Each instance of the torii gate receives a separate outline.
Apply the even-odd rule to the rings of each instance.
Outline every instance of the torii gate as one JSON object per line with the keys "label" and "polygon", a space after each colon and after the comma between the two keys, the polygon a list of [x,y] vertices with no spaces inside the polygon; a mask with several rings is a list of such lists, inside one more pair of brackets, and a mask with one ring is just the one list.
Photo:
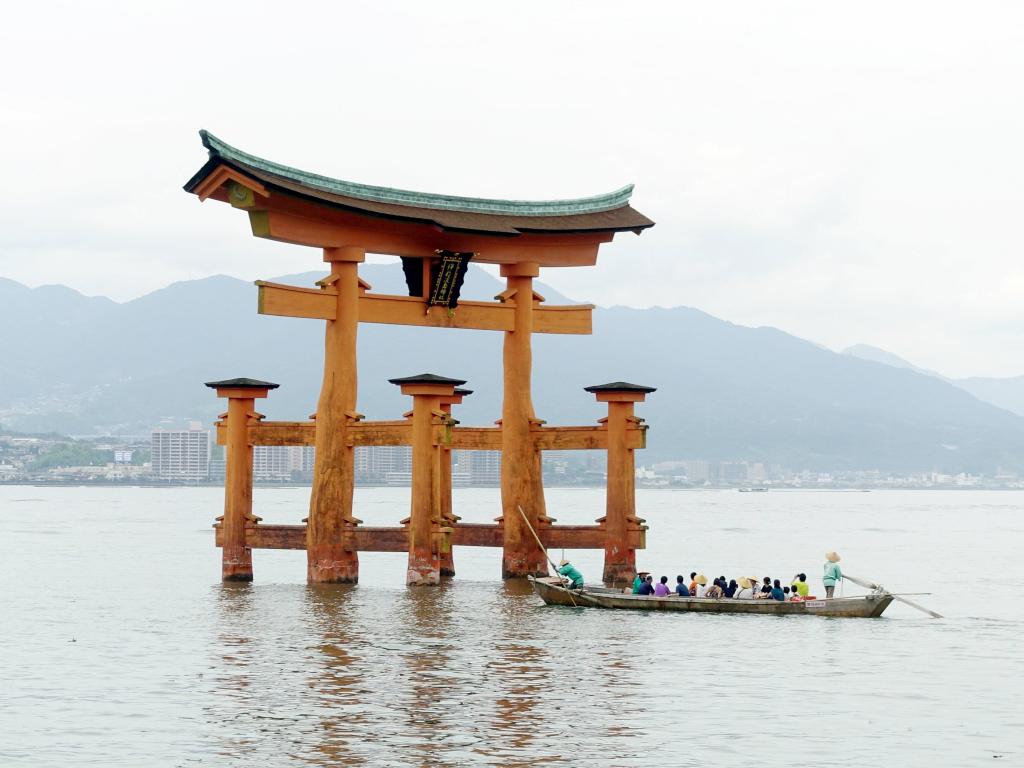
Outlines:
{"label": "torii gate", "polygon": [[[321,248],[331,273],[312,289],[257,281],[259,313],[326,320],[324,379],[314,420],[307,422],[265,422],[252,406],[278,385],[246,378],[207,383],[230,403],[218,427],[218,440],[228,446],[224,517],[216,527],[224,580],[252,580],[251,548],[306,548],[309,582],[356,582],[359,551],[409,551],[408,584],[437,583],[442,569],[453,573],[450,545],[503,546],[503,578],[545,574],[547,567],[519,508],[549,547],[605,549],[604,581],[618,582],[632,577],[636,548],[643,548],[645,527],[634,511],[633,450],[645,446],[645,427],[632,408],[654,389],[621,382],[586,388],[609,405],[609,416],[597,427],[548,427],[535,415],[531,395],[531,333],[590,334],[592,305],[548,306],[532,286],[542,267],[595,265],[599,247],[623,230],[639,233],[654,223],[630,207],[631,185],[605,195],[573,200],[531,202],[454,197],[355,184],[301,171],[247,154],[203,131],[199,132],[210,158],[184,187],[202,200],[217,199],[247,212],[254,236]],[[356,337],[359,322],[503,331],[503,408],[498,428],[456,427],[449,410],[462,399],[456,388],[464,381],[425,374],[392,381],[413,397],[413,410],[401,421],[367,422],[357,411]],[[315,464],[309,514],[306,526],[263,525],[251,510],[252,446],[315,444]],[[593,526],[556,526],[546,514],[541,473],[541,450],[604,449],[608,451],[607,514]],[[353,516],[354,448],[360,445],[413,445],[413,512],[400,528],[368,528]],[[501,515],[495,525],[460,524],[450,508],[450,449],[501,450]],[[410,296],[374,294],[357,271],[367,252],[402,256]],[[457,301],[468,260],[498,265],[508,287],[493,302]]]}

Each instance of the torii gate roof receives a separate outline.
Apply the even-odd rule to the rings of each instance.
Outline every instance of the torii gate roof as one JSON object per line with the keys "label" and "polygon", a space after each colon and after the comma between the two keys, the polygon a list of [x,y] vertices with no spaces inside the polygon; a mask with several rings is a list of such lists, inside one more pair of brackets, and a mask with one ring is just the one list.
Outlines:
{"label": "torii gate roof", "polygon": [[238,150],[204,130],[199,133],[210,155],[209,160],[184,187],[186,192],[196,192],[209,177],[225,166],[255,180],[270,190],[282,192],[339,209],[392,220],[430,224],[444,231],[513,237],[522,234],[612,233],[622,231],[639,232],[654,225],[652,221],[631,207],[629,201],[634,186],[629,185],[610,193],[577,199],[536,201],[487,199],[425,193],[354,183],[292,168]]}

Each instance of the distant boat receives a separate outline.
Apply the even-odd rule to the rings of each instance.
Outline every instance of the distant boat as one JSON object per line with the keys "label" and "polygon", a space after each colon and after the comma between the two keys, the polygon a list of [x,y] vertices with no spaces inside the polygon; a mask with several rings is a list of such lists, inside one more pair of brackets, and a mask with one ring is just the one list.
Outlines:
{"label": "distant boat", "polygon": [[833,617],[869,618],[880,617],[894,599],[892,594],[879,588],[864,596],[800,601],[779,601],[771,599],[719,599],[671,596],[665,597],[641,596],[610,588],[586,586],[579,590],[570,590],[562,586],[560,579],[549,577],[529,578],[536,594],[548,605],[618,609],[770,615],[813,615]]}
{"label": "distant boat", "polygon": [[738,489],[741,493],[755,492],[767,492],[769,489],[766,487],[742,487]]}

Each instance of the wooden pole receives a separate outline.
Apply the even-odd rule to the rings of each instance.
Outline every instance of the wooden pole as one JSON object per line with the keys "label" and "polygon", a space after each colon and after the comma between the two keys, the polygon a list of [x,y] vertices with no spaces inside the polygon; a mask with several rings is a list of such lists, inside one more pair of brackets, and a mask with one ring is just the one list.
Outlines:
{"label": "wooden pole", "polygon": [[[502,578],[512,578],[546,574],[544,561],[531,542],[527,527],[536,528],[544,508],[542,480],[538,475],[539,463],[531,436],[531,420],[534,416],[531,394],[532,362],[531,340],[533,317],[533,278],[539,274],[538,265],[529,263],[502,265],[501,274],[506,277],[508,290],[515,305],[515,329],[505,332],[503,350],[503,392],[502,425],[501,490],[504,529]],[[515,514],[518,506],[524,508],[522,515]]]}
{"label": "wooden pole", "polygon": [[252,397],[228,397],[225,453],[225,501],[222,525],[223,540],[222,551],[222,581],[253,581],[252,551],[246,542],[245,524],[252,513],[252,484],[253,480],[252,447],[248,442],[248,425],[255,401]]}
{"label": "wooden pole", "polygon": [[358,556],[354,539],[354,529],[357,524],[352,512],[354,484],[354,450],[347,440],[347,426],[357,419],[355,413],[357,387],[356,352],[359,289],[357,264],[366,258],[362,248],[325,249],[324,258],[331,263],[332,285],[337,292],[335,319],[326,321],[324,377],[317,409],[314,472],[307,529],[307,578],[310,583],[356,583],[358,579]]}
{"label": "wooden pole", "polygon": [[279,387],[275,383],[246,378],[237,378],[222,381],[206,382],[206,386],[216,390],[217,396],[228,399],[228,409],[224,421],[226,460],[225,465],[224,512],[221,522],[222,550],[222,580],[227,581],[253,581],[253,572],[251,548],[247,540],[247,524],[255,519],[252,513],[253,447],[250,437],[250,427],[258,423],[259,417],[254,408],[255,399],[267,397],[270,390]]}
{"label": "wooden pole", "polygon": [[891,595],[896,600],[904,603],[914,608],[927,614],[933,618],[943,618],[943,616],[912,601],[907,599],[901,595],[894,594],[872,581],[863,579],[843,573],[842,578],[847,579],[863,587],[874,590],[881,590]]}
{"label": "wooden pole", "polygon": [[440,394],[421,393],[413,396],[411,511],[410,517],[407,585],[434,585],[440,582],[440,555],[434,531],[438,526],[440,511],[435,505],[440,499],[435,497],[435,487],[440,479],[435,474],[440,470],[438,458],[439,448],[433,444],[433,412],[439,408]]}
{"label": "wooden pole", "polygon": [[632,579],[636,571],[635,550],[628,546],[628,521],[635,516],[635,469],[633,451],[627,447],[627,428],[634,414],[634,402],[608,402],[608,433],[606,508],[605,524],[606,536],[604,556],[603,581],[612,585],[626,583]]}
{"label": "wooden pole", "polygon": [[442,463],[443,445],[449,441],[450,418],[442,409],[442,403],[453,399],[454,387],[466,382],[428,374],[388,380],[401,387],[402,394],[413,396],[411,435],[412,467],[411,507],[407,530],[408,552],[407,585],[436,585],[440,582],[441,550],[450,544],[444,540],[448,530],[442,514]]}
{"label": "wooden pole", "polygon": [[594,394],[599,402],[607,402],[608,415],[605,421],[607,436],[606,512],[602,524],[605,534],[603,582],[614,586],[629,584],[636,571],[635,547],[630,546],[630,529],[642,529],[641,520],[636,516],[635,497],[635,455],[629,441],[629,429],[639,427],[639,421],[634,415],[635,403],[645,401],[647,393],[656,392],[655,388],[618,381],[613,383],[586,387],[585,390]]}
{"label": "wooden pole", "polygon": [[[539,537],[536,531],[523,510],[521,506],[517,506],[517,509],[541,551],[545,559],[555,574],[555,579],[560,575],[558,570]],[[571,601],[574,607],[577,607],[571,591],[567,589]]]}

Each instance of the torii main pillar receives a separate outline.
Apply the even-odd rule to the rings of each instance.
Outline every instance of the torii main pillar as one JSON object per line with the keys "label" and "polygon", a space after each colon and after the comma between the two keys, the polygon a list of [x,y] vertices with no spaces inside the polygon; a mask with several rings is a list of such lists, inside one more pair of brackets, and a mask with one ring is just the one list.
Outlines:
{"label": "torii main pillar", "polygon": [[504,533],[502,573],[504,578],[547,575],[547,564],[523,517],[524,512],[535,531],[546,516],[540,462],[530,434],[532,422],[536,420],[531,397],[533,309],[534,304],[533,279],[540,274],[537,263],[523,262],[501,266],[501,274],[507,281],[506,297],[515,303],[515,328],[504,332],[503,365],[504,376],[502,418],[501,492]]}
{"label": "torii main pillar", "polygon": [[356,353],[359,289],[358,266],[365,258],[365,250],[357,247],[324,248],[324,260],[331,264],[331,276],[324,282],[336,289],[334,319],[326,320],[324,376],[318,404],[315,431],[315,460],[307,530],[307,581],[311,583],[356,583],[358,579],[358,553],[355,541],[355,528],[358,523],[352,512],[354,485],[354,448],[348,439],[348,426],[361,418],[356,412],[357,380]]}

